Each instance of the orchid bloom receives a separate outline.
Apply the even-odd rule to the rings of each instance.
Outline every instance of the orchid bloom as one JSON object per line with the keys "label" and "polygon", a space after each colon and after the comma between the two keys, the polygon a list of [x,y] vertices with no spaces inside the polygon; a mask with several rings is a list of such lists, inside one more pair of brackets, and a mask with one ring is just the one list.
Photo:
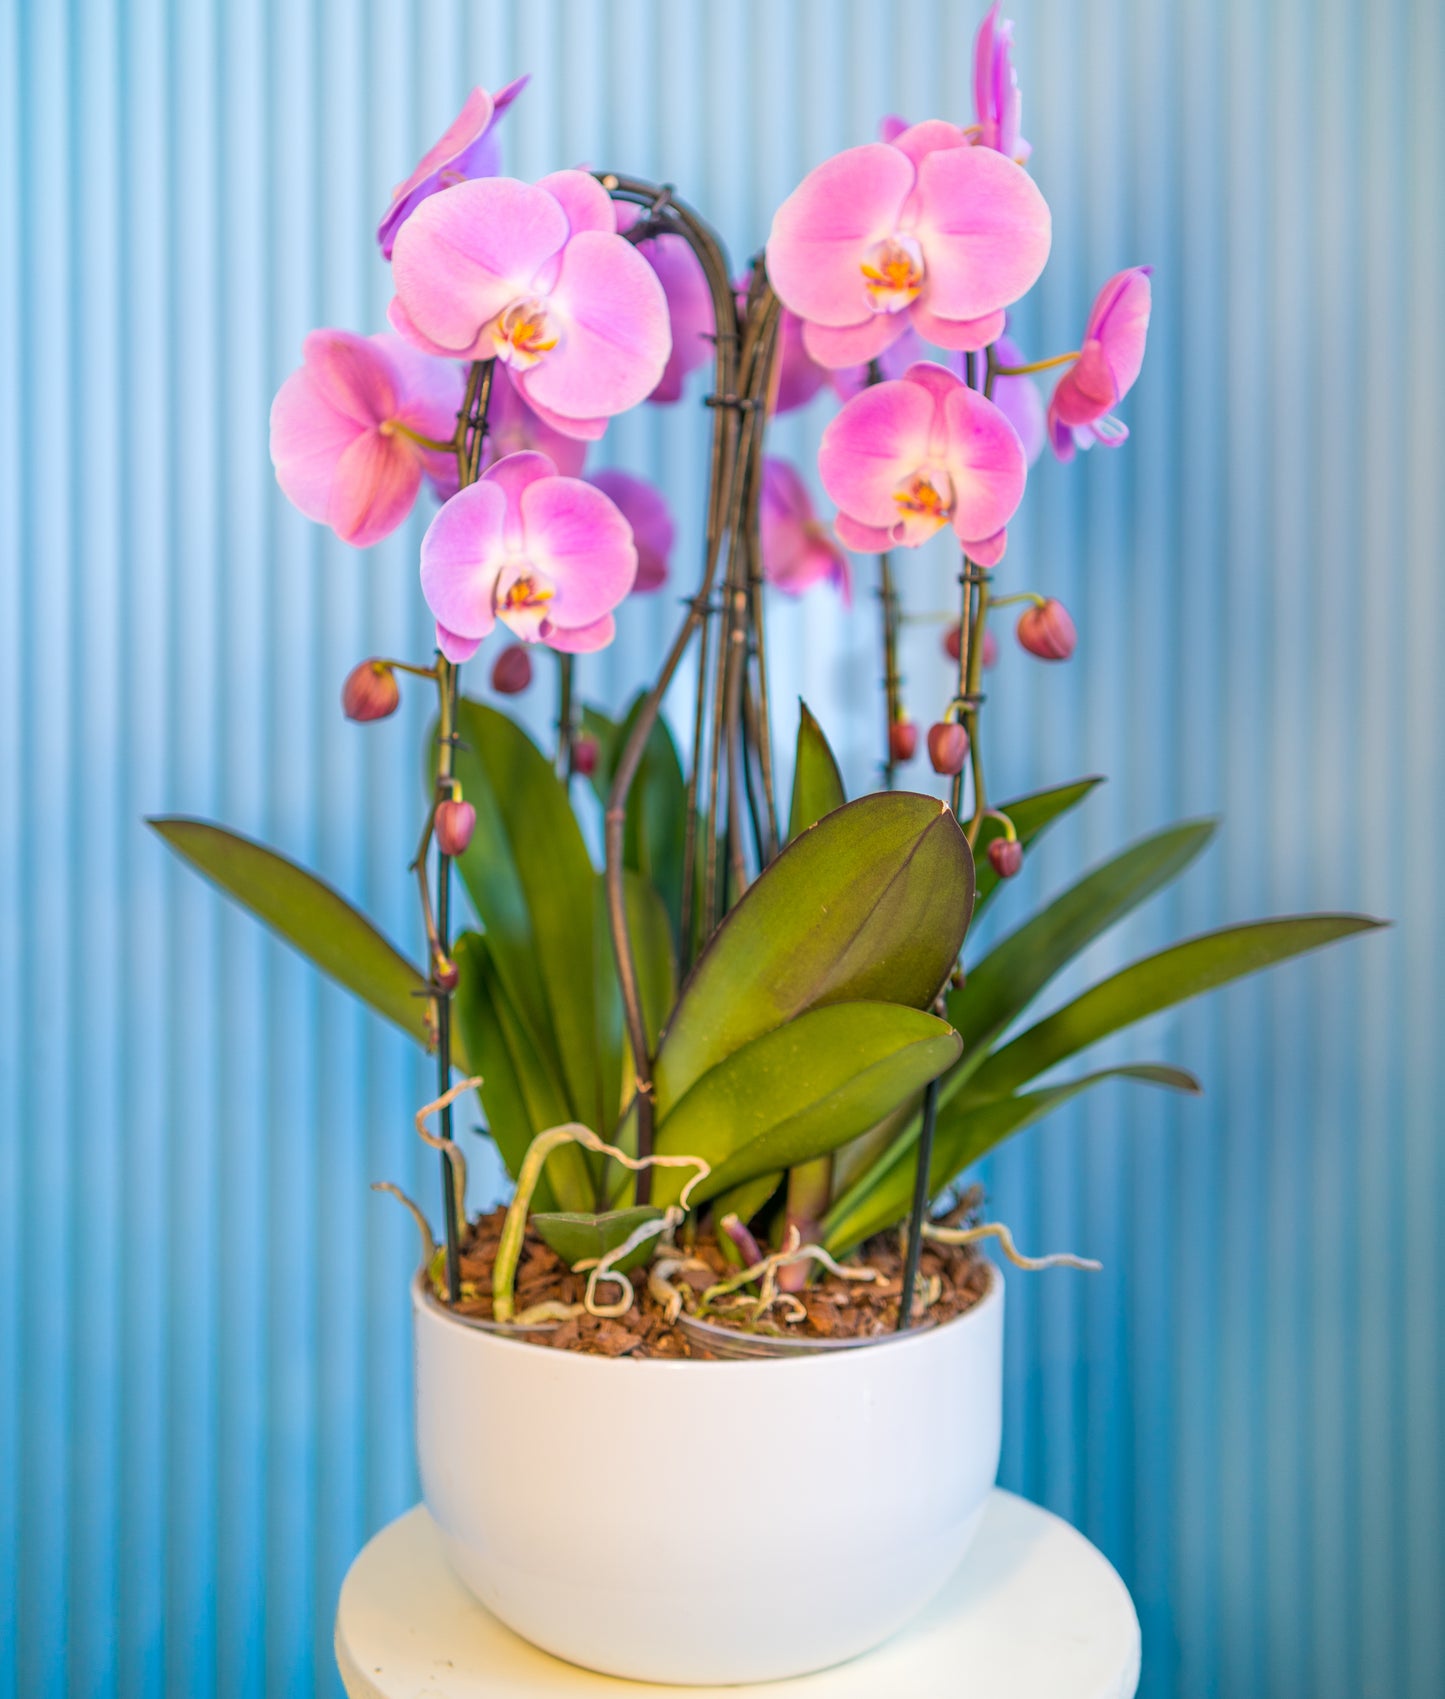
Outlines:
{"label": "orchid bloom", "polygon": [[828,528],[816,515],[810,492],[797,470],[785,460],[770,456],[764,457],[760,515],[762,567],[765,580],[788,595],[800,595],[817,583],[827,581],[839,591],[845,605],[851,604],[851,573],[846,555]]}
{"label": "orchid bloom", "polygon": [[773,392],[770,411],[775,415],[781,415],[808,404],[830,381],[830,372],[813,359],[806,346],[804,321],[784,306],[780,314],[777,351],[772,376]]}
{"label": "orchid bloom", "polygon": [[1065,462],[1073,458],[1076,448],[1097,441],[1109,447],[1120,445],[1128,436],[1127,428],[1109,413],[1135,383],[1142,365],[1150,313],[1152,267],[1140,265],[1115,274],[1101,289],[1090,312],[1079,357],[1060,379],[1049,403],[1047,419],[1048,435],[1056,456]]}
{"label": "orchid bloom", "polygon": [[467,660],[499,621],[523,642],[542,643],[561,652],[588,652],[606,646],[615,634],[612,612],[630,590],[637,570],[637,553],[628,523],[608,496],[582,480],[560,476],[547,456],[528,452],[506,457],[443,506],[428,529],[421,547],[421,587],[437,623],[437,645],[454,662]]}
{"label": "orchid bloom", "polygon": [[369,338],[338,330],[318,330],[305,338],[302,366],[288,377],[274,399],[270,419],[270,449],[279,485],[297,508],[309,518],[329,525],[341,539],[359,548],[373,544],[397,528],[412,510],[424,475],[443,482],[451,456],[425,448],[409,432],[443,442],[452,438],[463,390],[460,367],[424,358],[389,334]]}
{"label": "orchid bloom", "polygon": [[671,349],[667,296],[653,268],[616,230],[614,202],[597,181],[585,172],[567,169],[531,185],[501,177],[470,181],[422,203],[398,232],[392,260],[396,294],[388,313],[393,327],[422,351],[468,361],[494,358],[508,366],[514,385],[541,420],[568,436],[592,440],[602,435],[608,418],[643,401],[662,380]]}
{"label": "orchid bloom", "polygon": [[[1039,388],[1031,377],[995,375],[990,397],[1013,425],[1023,443],[1028,465],[1032,466],[1041,454],[1047,437],[1045,407]],[[1009,336],[1003,335],[994,343],[993,356],[997,366],[1016,367],[1026,364],[1022,352]]]}
{"label": "orchid bloom", "polygon": [[494,126],[529,81],[524,74],[493,96],[481,88],[473,88],[458,116],[434,146],[428,150],[409,177],[395,187],[387,211],[377,229],[377,239],[385,258],[391,259],[397,231],[414,210],[429,196],[468,180],[496,175],[500,166],[500,154]]}
{"label": "orchid bloom", "polygon": [[[700,262],[684,237],[666,233],[636,243],[637,250],[657,274],[667,300],[671,333],[671,349],[661,379],[647,399],[654,403],[669,404],[681,401],[686,375],[713,360],[715,348],[715,322],[713,300]],[[629,231],[645,213],[645,209],[629,202],[615,205],[618,232]]]}
{"label": "orchid bloom", "polygon": [[911,326],[930,342],[947,349],[980,349],[997,338],[1004,326],[1004,308],[1024,293],[1041,273],[1051,244],[1049,207],[1026,171],[992,149],[971,146],[964,130],[932,119],[903,130],[894,141],[870,143],[841,152],[812,171],[776,212],[767,248],[768,272],[782,303],[806,321],[805,342],[811,357],[827,367],[849,366],[876,358]]}
{"label": "orchid bloom", "polygon": [[675,538],[675,526],[671,512],[661,492],[651,483],[619,469],[604,469],[589,474],[585,480],[609,498],[621,513],[631,528],[637,552],[637,571],[631,592],[638,594],[656,592],[668,579],[670,555]]}
{"label": "orchid bloom", "polygon": [[975,38],[973,84],[979,145],[995,150],[1022,164],[1031,156],[1031,145],[1020,134],[1021,98],[1012,61],[1013,22],[999,19],[999,6],[996,0],[985,17]]}
{"label": "orchid bloom", "polygon": [[941,365],[922,363],[909,368],[902,379],[875,384],[850,400],[824,431],[818,463],[825,488],[840,509],[835,531],[847,548],[876,553],[894,546],[916,547],[950,524],[971,560],[992,567],[1004,556],[1007,524],[1021,500],[1028,470],[1019,434],[999,408]]}

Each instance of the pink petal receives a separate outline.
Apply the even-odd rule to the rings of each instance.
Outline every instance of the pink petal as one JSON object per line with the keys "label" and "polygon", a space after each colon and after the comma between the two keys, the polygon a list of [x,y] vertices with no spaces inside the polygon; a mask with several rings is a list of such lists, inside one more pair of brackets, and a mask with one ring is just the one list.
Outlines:
{"label": "pink petal", "polygon": [[904,118],[894,115],[887,115],[880,120],[878,128],[878,139],[885,143],[893,143],[910,128],[909,122]]}
{"label": "pink petal", "polygon": [[916,168],[928,154],[945,149],[970,146],[970,138],[957,126],[940,119],[924,120],[908,128],[889,140],[914,163]]}
{"label": "pink petal", "polygon": [[438,621],[435,628],[437,646],[449,661],[459,664],[472,658],[480,646],[482,638],[470,639],[464,638],[450,631]]}
{"label": "pink petal", "polygon": [[545,612],[548,624],[571,630],[597,621],[621,602],[633,584],[637,568],[637,553],[629,524],[616,506],[603,492],[577,479],[545,478],[532,483],[522,492],[521,503],[527,557],[552,583],[556,591]]}
{"label": "pink petal", "polygon": [[538,179],[536,187],[547,191],[562,205],[567,215],[571,233],[575,235],[583,230],[594,230],[615,234],[620,226],[615,203],[599,181],[588,172],[569,168]]}
{"label": "pink petal", "polygon": [[567,242],[547,309],[556,318],[561,334],[558,346],[525,373],[524,392],[532,405],[577,421],[615,415],[643,401],[661,379],[671,347],[667,301],[657,274],[623,237],[586,230]]}
{"label": "pink petal", "polygon": [[1006,529],[1001,529],[992,536],[984,539],[962,540],[965,554],[978,565],[988,568],[996,566],[1003,558],[1006,550],[1007,538]]}
{"label": "pink petal", "polygon": [[1088,334],[1097,336],[1103,345],[1114,384],[1116,401],[1126,394],[1137,379],[1144,355],[1151,307],[1151,266],[1132,268],[1115,276],[1100,293],[1091,314]]}
{"label": "pink petal", "polygon": [[1007,315],[1002,309],[978,319],[956,321],[939,317],[932,312],[925,297],[913,303],[907,314],[919,336],[940,347],[956,352],[981,350],[995,341],[1004,329]]}
{"label": "pink petal", "polygon": [[1021,502],[1027,476],[1027,461],[1018,434],[998,407],[965,385],[959,385],[943,402],[949,438],[947,464],[954,488],[953,528],[960,539],[987,539],[1003,529]]}
{"label": "pink petal", "polygon": [[907,330],[907,314],[876,313],[860,324],[843,327],[824,326],[810,321],[803,325],[803,340],[807,353],[820,366],[830,369],[839,369],[870,361],[879,355]]}
{"label": "pink petal", "polygon": [[711,292],[698,259],[684,239],[668,234],[641,243],[638,250],[658,275],[668,303],[670,319],[671,349],[662,378],[648,399],[656,403],[670,403],[681,399],[685,377],[692,371],[712,362],[715,356],[715,315]]}
{"label": "pink petal", "polygon": [[819,471],[825,489],[841,512],[869,526],[892,527],[897,515],[896,488],[904,477],[927,461],[935,411],[934,399],[925,386],[899,379],[868,388],[847,403],[825,429],[819,452]]}
{"label": "pink petal", "polygon": [[559,653],[589,653],[598,651],[611,643],[615,636],[615,619],[609,614],[588,625],[563,629],[555,626],[549,621],[543,621],[541,629],[541,641]]}
{"label": "pink petal", "polygon": [[385,351],[376,347],[368,338],[337,330],[320,330],[308,334],[303,345],[303,357],[321,395],[339,413],[369,427],[395,415],[397,400],[394,372]]}
{"label": "pink petal", "polygon": [[800,595],[818,581],[832,581],[847,597],[851,589],[846,559],[839,545],[824,532],[816,517],[809,491],[795,468],[777,457],[765,457],[761,512],[761,540],[764,577],[786,594]]}
{"label": "pink petal", "polygon": [[893,540],[889,529],[882,527],[871,527],[863,525],[841,512],[834,519],[834,532],[846,548],[858,553],[883,553],[892,546]]}
{"label": "pink petal", "polygon": [[542,419],[529,405],[516,385],[509,368],[501,361],[494,366],[487,422],[487,436],[484,465],[489,465],[511,454],[526,451],[537,451],[547,456],[561,475],[576,476],[581,473],[586,454],[585,442],[564,434]]}
{"label": "pink petal", "polygon": [[421,332],[410,318],[398,297],[393,297],[388,305],[386,316],[393,331],[411,347],[431,357],[453,360],[458,358],[455,351],[433,342]]}
{"label": "pink petal", "polygon": [[774,371],[775,393],[772,404],[774,413],[780,415],[806,404],[817,394],[827,380],[827,375],[823,367],[811,357],[806,346],[804,321],[784,307],[781,313],[778,351]]}
{"label": "pink petal", "polygon": [[307,517],[322,524],[328,521],[331,492],[337,464],[348,447],[368,428],[336,410],[322,392],[313,372],[303,365],[286,379],[274,400],[270,417],[270,450],[279,485],[290,500]]}
{"label": "pink petal", "polygon": [[498,574],[506,554],[506,496],[496,483],[485,478],[458,493],[440,509],[425,534],[421,548],[421,583],[426,602],[440,626],[466,640],[485,638],[495,623],[493,597]]}
{"label": "pink petal", "polygon": [[424,195],[434,192],[441,185],[435,180],[438,174],[484,136],[494,116],[495,106],[491,95],[479,87],[469,93],[461,111],[439,140],[424,155],[409,177],[393,189],[390,204],[377,230],[377,238],[385,258],[391,258],[397,232]]}
{"label": "pink petal", "polygon": [[382,436],[378,431],[360,434],[337,460],[327,515],[331,527],[341,539],[359,548],[370,546],[397,528],[412,510],[420,486],[422,471],[419,456],[397,441]]}
{"label": "pink petal", "polygon": [[830,326],[855,325],[872,312],[861,267],[862,258],[875,243],[895,234],[904,204],[914,187],[914,168],[905,155],[886,143],[871,143],[842,152],[813,169],[775,214],[766,250],[770,280],[784,304],[807,321]]}
{"label": "pink petal", "polygon": [[650,593],[662,587],[667,581],[670,555],[675,539],[675,524],[665,498],[655,486],[624,471],[607,468],[590,474],[585,481],[606,495],[616,506],[631,527],[638,560],[633,593]]}
{"label": "pink petal", "polygon": [[981,318],[1021,297],[1039,276],[1049,253],[1051,221],[1048,206],[1027,171],[989,148],[973,147],[930,152],[919,167],[915,235],[923,249],[927,271],[926,296],[929,312],[939,319],[962,321]]}
{"label": "pink petal", "polygon": [[490,178],[465,183],[426,200],[401,227],[393,253],[393,271],[397,295],[408,321],[428,342],[463,358],[483,358],[492,351],[483,345],[482,330],[511,302],[527,295],[535,275],[568,239],[567,215],[559,201],[545,190],[507,178]]}
{"label": "pink petal", "polygon": [[523,372],[513,376],[516,387],[533,413],[545,425],[564,437],[585,442],[601,440],[610,421],[608,417],[575,419],[551,410],[539,402],[530,386],[531,372]]}

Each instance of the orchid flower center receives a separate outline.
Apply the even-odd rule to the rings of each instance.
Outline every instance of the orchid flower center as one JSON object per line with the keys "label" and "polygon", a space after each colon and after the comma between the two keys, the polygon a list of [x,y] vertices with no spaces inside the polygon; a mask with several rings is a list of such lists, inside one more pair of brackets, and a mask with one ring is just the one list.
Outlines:
{"label": "orchid flower center", "polygon": [[894,500],[901,517],[917,519],[940,528],[951,519],[954,503],[954,494],[951,480],[946,473],[926,468],[907,476],[894,490]]}
{"label": "orchid flower center", "polygon": [[917,241],[911,237],[896,235],[877,243],[869,250],[861,266],[865,291],[875,312],[898,313],[916,300],[922,291],[925,269],[922,251]]}
{"label": "orchid flower center", "polygon": [[551,332],[545,306],[534,298],[515,302],[504,310],[494,324],[492,335],[497,357],[518,370],[526,370],[537,364],[546,353],[557,346],[558,336]]}
{"label": "orchid flower center", "polygon": [[525,560],[514,562],[499,574],[495,595],[495,609],[497,617],[519,636],[531,642],[538,639],[548,606],[556,594],[555,586]]}

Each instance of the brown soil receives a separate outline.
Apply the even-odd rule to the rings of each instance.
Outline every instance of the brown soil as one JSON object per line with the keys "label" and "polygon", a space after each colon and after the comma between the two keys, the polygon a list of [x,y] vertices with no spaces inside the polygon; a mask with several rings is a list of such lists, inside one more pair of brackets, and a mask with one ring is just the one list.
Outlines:
{"label": "brown soil", "polygon": [[[755,1334],[814,1340],[889,1336],[896,1330],[902,1281],[902,1261],[897,1234],[880,1235],[863,1246],[850,1263],[877,1269],[883,1278],[873,1282],[847,1280],[818,1267],[816,1281],[797,1294],[806,1318],[787,1323],[778,1308],[756,1326],[744,1327],[739,1317],[712,1313],[705,1319]],[[630,1273],[636,1297],[631,1310],[619,1317],[581,1315],[546,1328],[516,1331],[519,1337],[540,1345],[598,1355],[713,1360],[714,1354],[667,1319],[664,1308],[648,1290],[645,1266]],[[937,1297],[924,1311],[915,1297],[916,1323],[936,1326],[970,1309],[988,1290],[988,1263],[971,1248],[924,1244],[917,1292],[936,1289]],[[586,1275],[576,1275],[529,1228],[514,1284],[517,1311],[546,1302],[578,1304],[585,1293]],[[492,1319],[491,1273],[505,1212],[501,1207],[471,1223],[461,1254],[462,1295],[456,1314]],[[689,1253],[707,1265],[708,1272],[692,1269],[674,1276],[674,1283],[695,1294],[738,1271],[705,1236]],[[598,1296],[604,1303],[619,1296],[616,1286],[603,1285]]]}

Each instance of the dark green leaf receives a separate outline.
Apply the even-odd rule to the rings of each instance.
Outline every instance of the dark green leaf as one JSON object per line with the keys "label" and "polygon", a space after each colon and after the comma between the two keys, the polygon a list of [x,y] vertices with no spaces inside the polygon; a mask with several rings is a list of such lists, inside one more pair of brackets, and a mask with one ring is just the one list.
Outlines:
{"label": "dark green leaf", "polygon": [[564,786],[548,760],[510,718],[481,703],[465,700],[459,706],[456,773],[477,816],[473,839],[458,864],[488,939],[493,964],[521,1024],[548,1071],[565,1083],[570,1118],[599,1130],[611,1124],[598,1063],[593,912],[596,879]]}
{"label": "dark green leaf", "polygon": [[[1078,805],[1104,781],[1101,776],[1091,776],[1004,803],[999,807],[1014,823],[1018,839],[1027,849],[1048,826]],[[1003,827],[990,816],[982,822],[975,848],[975,859],[977,866],[977,894],[975,908],[976,915],[1001,882],[986,857],[989,843],[1003,834]]]}
{"label": "dark green leaf", "polygon": [[[659,1124],[655,1145],[660,1154],[700,1156],[713,1170],[691,1194],[698,1204],[750,1179],[824,1156],[869,1126],[946,1067],[959,1054],[957,1034],[936,1016],[893,1003],[852,1002],[814,1008],[744,1045],[700,1078]],[[654,1200],[668,1203],[678,1196],[687,1175],[681,1170],[658,1170],[654,1180]]]}
{"label": "dark green leaf", "polygon": [[[1071,1098],[1107,1079],[1128,1079],[1195,1094],[1201,1089],[1197,1080],[1186,1071],[1162,1065],[1140,1064],[1106,1069],[1075,1080],[1019,1096],[1000,1098],[965,1111],[957,1100],[940,1108],[930,1169],[929,1197],[935,1196],[965,1170],[1014,1133],[1035,1122]],[[914,1137],[894,1151],[890,1161],[868,1185],[856,1188],[834,1205],[824,1224],[824,1244],[835,1256],[844,1254],[868,1238],[906,1219],[910,1208],[915,1176],[916,1129]]]}
{"label": "dark green leaf", "polygon": [[[600,1259],[625,1242],[632,1233],[645,1222],[661,1220],[663,1210],[650,1206],[637,1206],[603,1213],[570,1212],[533,1212],[528,1219],[543,1241],[572,1269],[581,1261]],[[619,1271],[626,1272],[651,1259],[655,1243],[650,1238],[615,1265]]]}
{"label": "dark green leaf", "polygon": [[949,994],[949,1015],[965,1042],[965,1071],[982,1060],[985,1049],[1027,1007],[1050,980],[1091,943],[1146,898],[1176,878],[1207,844],[1216,828],[1210,820],[1180,824],[1146,838],[1091,872],[999,945],[969,971],[963,991]]}
{"label": "dark green leaf", "polygon": [[[427,1045],[425,982],[422,975],[365,918],[331,887],[278,853],[217,825],[181,817],[152,818],[148,823],[173,850],[271,928],[330,977],[421,1044]],[[457,1067],[465,1071],[468,1063],[453,1048]]]}
{"label": "dark green leaf", "polygon": [[953,816],[937,799],[904,793],[868,795],[835,811],[791,843],[750,888],[719,928],[685,984],[661,1047],[655,1071],[660,1117],[665,1117],[702,1075],[749,1042],[814,1006],[870,999],[926,1008],[952,968],[972,911],[973,871],[967,843]]}
{"label": "dark green leaf", "polygon": [[789,841],[845,803],[846,795],[838,766],[822,729],[805,704],[800,701],[800,715],[788,834]]}
{"label": "dark green leaf", "polygon": [[1381,926],[1382,922],[1362,915],[1322,914],[1269,920],[1230,927],[1186,941],[1133,964],[1055,1012],[992,1055],[964,1089],[963,1100],[971,1102],[1005,1096],[1067,1058],[1118,1031],[1175,1004],[1334,941]]}
{"label": "dark green leaf", "polygon": [[[665,719],[660,715],[651,730],[629,796],[624,829],[624,865],[649,879],[662,899],[676,939],[681,923],[686,788],[677,749]],[[599,758],[590,783],[605,808],[618,760],[645,701],[640,694],[619,726],[593,710],[584,710],[584,728],[599,741]]]}

